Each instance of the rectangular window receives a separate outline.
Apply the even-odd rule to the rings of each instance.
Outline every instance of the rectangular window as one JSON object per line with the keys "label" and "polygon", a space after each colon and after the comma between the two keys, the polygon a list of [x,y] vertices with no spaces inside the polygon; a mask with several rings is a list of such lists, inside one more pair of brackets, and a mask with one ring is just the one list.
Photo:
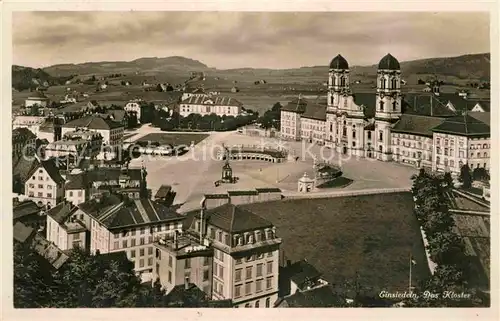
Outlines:
{"label": "rectangular window", "polygon": [[122,242],[122,246],[123,248],[127,248],[128,247],[128,243],[127,240],[123,240]]}
{"label": "rectangular window", "polygon": [[258,277],[262,276],[263,270],[263,264],[258,264],[257,267],[256,272],[256,276]]}
{"label": "rectangular window", "polygon": [[141,248],[140,251],[140,255],[141,257],[144,256],[145,253],[144,248]]}
{"label": "rectangular window", "polygon": [[131,239],[131,247],[132,247],[136,246],[136,239]]}
{"label": "rectangular window", "polygon": [[247,268],[246,266],[246,279],[251,279],[252,277],[252,266],[248,266]]}
{"label": "rectangular window", "polygon": [[172,257],[173,256],[169,256],[168,259],[168,266],[171,267],[172,267],[172,260],[173,262]]}
{"label": "rectangular window", "polygon": [[153,253],[153,248],[151,245],[148,249],[148,255],[152,255]]}
{"label": "rectangular window", "polygon": [[144,267],[144,259],[140,259],[139,262],[139,267],[142,268]]}
{"label": "rectangular window", "polygon": [[273,272],[273,262],[271,261],[269,262],[267,262],[267,274],[272,274]]}
{"label": "rectangular window", "polygon": [[119,242],[118,241],[114,242],[113,250],[114,249],[115,250],[119,249]]}
{"label": "rectangular window", "polygon": [[78,192],[78,196],[81,197],[82,195],[83,194],[81,190],[79,191]]}
{"label": "rectangular window", "polygon": [[47,189],[50,190],[52,189],[52,186],[51,185],[47,185]]}
{"label": "rectangular window", "polygon": [[367,138],[370,139],[371,139],[371,133],[369,130],[367,133]]}
{"label": "rectangular window", "polygon": [[236,259],[236,263],[234,264],[238,265],[242,263],[242,259],[240,258],[238,259]]}
{"label": "rectangular window", "polygon": [[203,260],[203,264],[204,266],[208,266],[209,264],[209,260],[210,262],[209,257],[204,257]]}
{"label": "rectangular window", "polygon": [[224,268],[221,264],[219,267],[219,277],[222,278],[224,277]]}
{"label": "rectangular window", "polygon": [[272,282],[273,278],[272,277],[268,277],[266,280],[266,289],[268,290],[272,288]]}
{"label": "rectangular window", "polygon": [[190,258],[186,258],[185,261],[185,268],[187,269],[191,267],[191,263]]}
{"label": "rectangular window", "polygon": [[209,272],[208,270],[204,270],[203,275],[203,281],[207,281],[209,278]]}
{"label": "rectangular window", "polygon": [[235,288],[235,298],[237,298],[241,296],[241,287],[243,286],[239,285],[236,285]]}
{"label": "rectangular window", "polygon": [[130,255],[131,253],[131,258],[135,258],[136,254],[136,251],[135,250],[131,250]]}
{"label": "rectangular window", "polygon": [[142,237],[140,239],[140,245],[144,245],[145,243],[145,239],[146,238]]}
{"label": "rectangular window", "polygon": [[267,257],[272,257],[273,256],[273,252],[268,252],[267,255]]}
{"label": "rectangular window", "polygon": [[51,193],[47,193],[47,198],[52,198],[52,194]]}
{"label": "rectangular window", "polygon": [[153,243],[153,237],[151,234],[148,238],[148,243]]}
{"label": "rectangular window", "polygon": [[143,235],[141,234],[145,234],[145,229],[143,226],[140,230],[140,234]]}
{"label": "rectangular window", "polygon": [[168,282],[171,283],[172,283],[172,272],[170,271],[168,271]]}
{"label": "rectangular window", "polygon": [[42,192],[38,192],[37,196],[38,194],[38,197],[43,197],[43,193]]}
{"label": "rectangular window", "polygon": [[242,277],[241,279],[242,275],[242,269],[238,269],[236,270],[235,271],[235,282],[237,282],[241,281]]}
{"label": "rectangular window", "polygon": [[262,291],[262,282],[263,280],[261,279],[259,280],[257,280],[256,283],[256,292],[258,292]]}
{"label": "rectangular window", "polygon": [[113,234],[113,235],[115,239],[119,238],[119,233],[117,233]]}
{"label": "rectangular window", "polygon": [[382,141],[383,139],[383,131],[379,131],[379,141]]}
{"label": "rectangular window", "polygon": [[252,282],[249,282],[245,284],[245,295],[250,295],[251,293]]}
{"label": "rectangular window", "polygon": [[136,232],[135,229],[132,229],[131,232],[131,236],[135,236]]}
{"label": "rectangular window", "polygon": [[154,258],[150,257],[148,259],[148,266],[152,266],[153,264],[153,259]]}

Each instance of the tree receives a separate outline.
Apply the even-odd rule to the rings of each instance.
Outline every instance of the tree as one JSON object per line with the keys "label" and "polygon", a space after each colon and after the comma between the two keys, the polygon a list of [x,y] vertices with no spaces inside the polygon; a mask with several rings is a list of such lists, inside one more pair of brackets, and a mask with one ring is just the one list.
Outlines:
{"label": "tree", "polygon": [[473,170],[472,176],[474,180],[478,180],[485,181],[489,180],[490,178],[488,171],[485,168],[479,167]]}
{"label": "tree", "polygon": [[470,188],[472,184],[472,179],[470,171],[470,169],[467,163],[461,167],[460,172],[459,180],[463,183],[463,187],[466,188]]}
{"label": "tree", "polygon": [[446,172],[444,175],[443,180],[448,188],[452,188],[453,186],[453,179],[450,172]]}

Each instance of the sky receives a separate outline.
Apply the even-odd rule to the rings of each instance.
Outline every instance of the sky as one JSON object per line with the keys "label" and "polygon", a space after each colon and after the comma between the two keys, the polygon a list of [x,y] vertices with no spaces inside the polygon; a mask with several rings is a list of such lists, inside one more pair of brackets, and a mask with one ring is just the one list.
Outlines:
{"label": "sky", "polygon": [[225,69],[249,67],[278,69],[320,65],[327,65],[331,59],[339,53],[347,59],[350,65],[375,65],[385,54],[390,53],[400,61],[490,52],[489,14],[478,12],[411,12],[388,12],[384,13],[368,12],[304,12],[298,13],[200,12],[13,12],[13,64],[39,68],[56,64],[107,61],[128,61],[143,57],[157,57],[180,56],[195,59],[211,67]]}

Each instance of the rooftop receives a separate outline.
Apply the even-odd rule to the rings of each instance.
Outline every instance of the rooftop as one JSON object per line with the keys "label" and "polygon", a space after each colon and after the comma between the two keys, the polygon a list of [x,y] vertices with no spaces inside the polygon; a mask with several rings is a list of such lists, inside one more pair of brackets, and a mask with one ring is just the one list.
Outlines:
{"label": "rooftop", "polygon": [[335,293],[331,286],[326,285],[309,290],[308,291],[298,292],[289,296],[282,298],[279,306],[294,308],[311,308],[334,307],[341,307],[345,306],[345,302],[342,297]]}
{"label": "rooftop", "polygon": [[181,104],[207,105],[224,106],[236,106],[241,107],[243,104],[234,98],[221,96],[192,96],[182,101]]}
{"label": "rooftop", "polygon": [[81,118],[66,123],[63,127],[68,128],[75,128],[79,127],[97,130],[109,130],[121,127],[123,127],[123,125],[108,118],[103,118],[98,116],[92,115],[88,115]]}
{"label": "rooftop", "polygon": [[41,209],[37,205],[36,203],[30,200],[26,200],[16,205],[14,205],[13,212],[13,219],[16,220],[22,219],[23,217],[31,215],[37,215],[39,214]]}
{"label": "rooftop", "polygon": [[433,128],[433,132],[446,133],[450,134],[454,134],[462,136],[490,136],[490,126],[473,117],[466,114],[462,116],[457,116],[450,118],[446,119],[443,123]]}
{"label": "rooftop", "polygon": [[424,116],[409,114],[403,114],[400,119],[395,125],[392,129],[392,132],[413,134],[430,137],[433,135],[432,130],[435,127],[441,124],[444,120],[443,118]]}
{"label": "rooftop", "polygon": [[21,137],[27,140],[36,138],[36,135],[27,128],[23,127],[18,128],[14,129],[13,128],[12,135],[13,140],[19,137]]}
{"label": "rooftop", "polygon": [[18,222],[14,225],[13,230],[13,236],[14,240],[15,240],[22,243],[27,242],[25,241],[36,232],[33,228],[27,226],[20,222]]}
{"label": "rooftop", "polygon": [[171,253],[175,253],[175,256],[179,257],[195,255],[199,256],[202,255],[208,256],[213,255],[213,248],[206,246],[202,245],[196,240],[192,236],[186,235],[181,235],[173,236],[175,232],[167,237],[162,238],[155,242],[155,245],[157,248],[166,250]]}

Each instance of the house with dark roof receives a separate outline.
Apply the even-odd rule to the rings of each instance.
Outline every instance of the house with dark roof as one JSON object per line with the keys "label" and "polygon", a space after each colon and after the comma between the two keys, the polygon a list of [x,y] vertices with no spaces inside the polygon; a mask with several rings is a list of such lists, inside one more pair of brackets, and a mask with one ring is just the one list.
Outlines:
{"label": "house with dark roof", "polygon": [[22,244],[27,243],[27,244],[31,243],[31,242],[33,238],[36,233],[36,231],[33,227],[29,226],[26,225],[21,222],[16,222],[13,227],[13,237],[15,242],[24,243]]}
{"label": "house with dark roof", "polygon": [[235,116],[241,115],[243,104],[237,100],[231,97],[219,96],[197,95],[193,95],[188,98],[183,100],[179,104],[179,112],[181,116],[185,117],[193,113],[201,115],[209,115],[213,113],[219,116]]}
{"label": "house with dark roof", "polygon": [[25,107],[31,107],[35,105],[44,108],[48,106],[50,101],[45,94],[41,91],[34,91],[36,92],[31,93],[25,101]]}
{"label": "house with dark roof", "polygon": [[323,287],[329,283],[321,278],[322,274],[312,265],[304,259],[293,263],[288,260],[286,266],[280,268],[279,279],[280,297],[283,297],[294,294],[297,292],[302,292],[310,290],[314,288]]}
{"label": "house with dark roof", "polygon": [[16,199],[14,199],[13,204],[13,223],[15,224],[18,222],[20,222],[27,226],[37,229],[45,225],[45,217],[41,214],[43,214],[42,208],[39,207],[34,201],[28,200],[20,202]]}
{"label": "house with dark roof", "polygon": [[87,250],[90,248],[90,231],[86,226],[82,214],[76,214],[78,208],[69,202],[64,201],[51,208],[47,213],[46,221],[47,233],[47,240],[54,243],[59,248],[64,251],[77,247]]}
{"label": "house with dark roof", "polygon": [[19,155],[12,158],[12,175],[13,183],[12,192],[19,194],[25,194],[25,182],[28,180],[29,176],[38,164],[37,158],[33,157],[24,157]]}
{"label": "house with dark roof", "polygon": [[22,127],[20,128],[16,128],[12,130],[12,153],[13,157],[23,156],[32,156],[34,153],[34,148],[28,148],[35,145],[36,135],[27,128]]}
{"label": "house with dark roof", "polygon": [[140,195],[124,193],[104,193],[95,194],[93,198],[83,203],[76,205],[76,209],[72,216],[78,218],[90,232],[90,243],[89,248],[92,253],[96,252],[105,253],[121,251],[126,251],[128,258],[133,261],[135,271],[145,278],[150,280],[153,267],[153,245],[154,239],[164,234],[173,232],[175,230],[181,231],[184,217],[178,214],[175,210]]}
{"label": "house with dark roof", "polygon": [[100,133],[103,139],[102,142],[104,148],[109,147],[109,151],[116,152],[119,146],[121,146],[123,142],[124,127],[122,123],[114,121],[109,118],[105,118],[94,115],[88,115],[71,121],[70,121],[62,126],[62,136],[69,132],[80,129],[84,129]]}
{"label": "house with dark roof", "polygon": [[64,196],[64,180],[59,171],[60,170],[56,159],[52,158],[45,160],[37,160],[30,166],[30,170],[24,178],[24,189],[25,187],[24,195],[38,204],[47,206],[47,208],[51,208],[63,200]]}
{"label": "house with dark roof", "polygon": [[211,244],[214,250],[213,281],[212,299],[218,300],[227,299],[232,299],[233,307],[272,307],[278,298],[279,250],[282,241],[276,234],[276,228],[271,222],[248,210],[234,204],[226,204],[215,208],[207,209],[203,208],[193,216],[188,232],[200,239],[202,244]]}
{"label": "house with dark roof", "polygon": [[466,113],[464,115],[448,118],[440,124],[432,129],[434,142],[433,146],[434,150],[433,170],[442,172],[449,171],[454,175],[458,175],[463,164],[467,163],[471,169],[480,168],[490,169],[490,134],[491,130],[489,125],[476,118],[475,118]]}
{"label": "house with dark roof", "polygon": [[281,298],[276,302],[275,307],[280,308],[318,308],[345,307],[347,306],[346,301],[342,296],[335,292],[330,285],[323,286],[304,291],[298,291],[288,296]]}
{"label": "house with dark roof", "polygon": [[155,195],[155,201],[163,203],[163,204],[168,206],[172,205],[173,202],[176,195],[176,193],[172,190],[172,186],[168,185],[162,185],[160,187]]}

